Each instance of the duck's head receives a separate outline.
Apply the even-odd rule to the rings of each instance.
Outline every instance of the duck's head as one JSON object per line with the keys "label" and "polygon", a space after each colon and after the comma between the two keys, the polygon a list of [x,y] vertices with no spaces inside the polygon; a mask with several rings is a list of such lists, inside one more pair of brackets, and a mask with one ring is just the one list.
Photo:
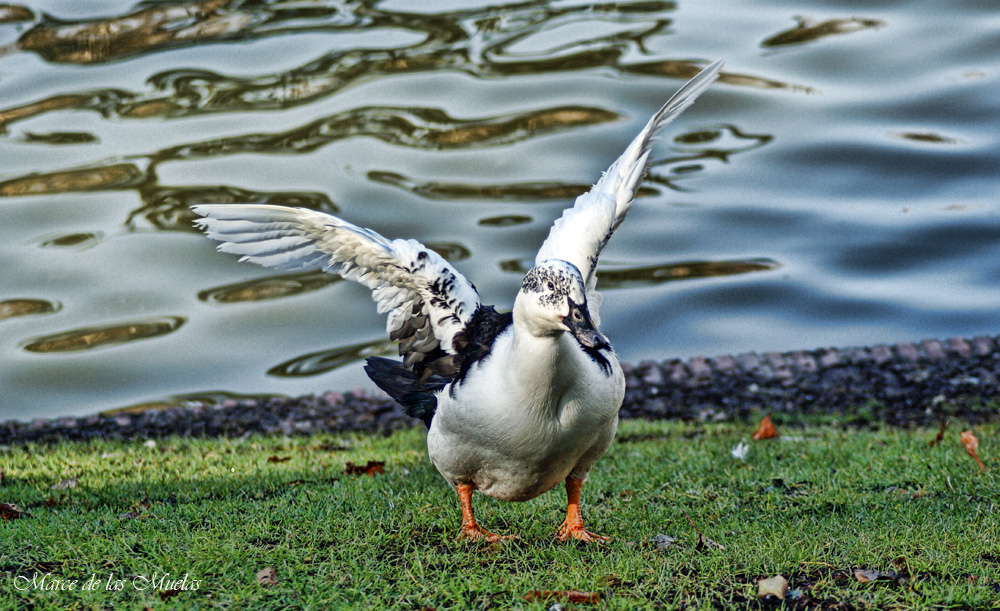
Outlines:
{"label": "duck's head", "polygon": [[550,258],[538,264],[526,273],[514,305],[514,315],[516,321],[534,335],[540,337],[557,335],[564,332],[571,333],[585,348],[600,349],[610,347],[608,341],[597,329],[588,310],[585,285],[579,269],[570,262]]}

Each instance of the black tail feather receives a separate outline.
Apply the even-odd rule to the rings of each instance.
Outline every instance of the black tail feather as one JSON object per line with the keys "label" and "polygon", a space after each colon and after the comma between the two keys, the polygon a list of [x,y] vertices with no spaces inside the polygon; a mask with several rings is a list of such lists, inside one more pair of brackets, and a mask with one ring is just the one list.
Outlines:
{"label": "black tail feather", "polygon": [[450,380],[434,374],[424,381],[419,383],[414,372],[404,367],[403,362],[381,357],[368,357],[364,368],[370,379],[398,403],[406,414],[420,419],[429,427],[437,406],[436,392],[442,389]]}

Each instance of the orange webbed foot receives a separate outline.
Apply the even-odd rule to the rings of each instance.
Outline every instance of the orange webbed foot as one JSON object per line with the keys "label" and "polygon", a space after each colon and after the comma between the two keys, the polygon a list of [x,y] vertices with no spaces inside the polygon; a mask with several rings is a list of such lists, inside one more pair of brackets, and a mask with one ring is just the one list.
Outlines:
{"label": "orange webbed foot", "polygon": [[499,535],[488,531],[476,523],[472,524],[463,524],[458,536],[459,539],[468,539],[472,541],[485,541],[491,543],[513,539],[517,538],[516,535]]}
{"label": "orange webbed foot", "polygon": [[599,535],[588,531],[584,528],[583,521],[579,506],[580,496],[583,482],[580,478],[569,476],[565,482],[567,493],[567,514],[556,535],[561,542],[571,538],[586,543],[604,543],[610,541],[611,537]]}
{"label": "orange webbed foot", "polygon": [[503,536],[487,531],[478,524],[474,517],[472,510],[471,501],[472,493],[475,488],[472,484],[465,483],[456,485],[456,488],[459,495],[461,504],[463,521],[461,529],[458,536],[459,539],[468,539],[474,541],[484,541],[492,543],[505,540],[516,538],[515,534]]}
{"label": "orange webbed foot", "polygon": [[605,536],[590,532],[583,527],[582,521],[579,523],[569,524],[565,520],[557,532],[556,536],[561,541],[566,541],[569,539],[574,539],[586,543],[605,543],[611,540],[611,536]]}

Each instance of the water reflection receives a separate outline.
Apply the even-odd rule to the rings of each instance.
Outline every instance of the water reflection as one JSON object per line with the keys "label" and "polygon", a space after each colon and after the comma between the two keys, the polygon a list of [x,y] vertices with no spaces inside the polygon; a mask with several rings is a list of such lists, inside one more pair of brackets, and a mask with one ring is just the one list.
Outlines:
{"label": "water reflection", "polygon": [[831,36],[847,34],[870,29],[882,27],[886,24],[881,20],[852,18],[846,19],[835,19],[819,22],[799,17],[797,27],[779,33],[762,41],[760,46],[767,47],[776,47],[808,43]]}
{"label": "water reflection", "polygon": [[398,187],[424,198],[440,200],[468,200],[513,201],[548,200],[552,199],[571,200],[590,189],[591,185],[577,185],[555,182],[531,182],[497,185],[481,185],[458,183],[421,182],[398,173],[385,171],[372,171],[366,176],[373,181]]}
{"label": "water reflection", "polygon": [[597,269],[598,290],[616,289],[652,286],[668,282],[680,280],[743,274],[752,272],[771,271],[780,268],[780,263],[770,259],[763,258],[759,259],[720,261],[696,261],[630,268],[608,269]]}
{"label": "water reflection", "polygon": [[0,6],[0,23],[16,23],[22,21],[34,20],[35,15],[28,9],[21,6],[4,4]]}
{"label": "water reflection", "polygon": [[147,184],[139,191],[144,205],[132,211],[126,221],[126,225],[131,229],[139,228],[143,219],[147,228],[187,231],[198,233],[193,224],[196,217],[190,207],[196,204],[256,203],[308,208],[332,214],[336,214],[339,210],[326,194],[316,192],[294,191],[270,192],[252,190],[223,185],[170,187]]}
{"label": "water reflection", "polygon": [[[53,110],[86,109],[133,119],[188,116],[205,113],[280,110],[314,101],[357,83],[405,73],[457,70],[483,79],[572,71],[605,67],[625,73],[687,80],[702,68],[704,63],[687,60],[664,60],[630,63],[622,59],[643,54],[648,38],[662,34],[671,22],[663,16],[676,9],[674,2],[642,2],[625,5],[599,4],[554,7],[542,0],[434,14],[395,12],[360,3],[338,6],[248,2],[232,6],[221,0],[159,4],[119,17],[64,23],[46,15],[18,40],[19,48],[36,53],[50,62],[85,64],[103,63],[174,47],[247,40],[303,32],[351,32],[404,30],[419,35],[423,41],[404,48],[335,50],[282,73],[253,76],[232,76],[206,70],[180,69],[162,71],[148,79],[153,91],[141,94],[118,89],[59,95],[0,112],[0,126]],[[546,33],[577,24],[603,21],[619,25],[618,32],[553,44],[544,42]],[[719,80],[732,85],[771,89],[810,90],[802,86],[755,75],[724,73]]]}
{"label": "water reflection", "polygon": [[479,219],[478,224],[482,226],[497,227],[507,227],[531,223],[533,221],[532,217],[524,215],[501,215],[499,216],[493,216]]}
{"label": "water reflection", "polygon": [[280,377],[301,377],[318,375],[372,356],[393,356],[397,354],[395,343],[384,339],[316,352],[300,356],[275,366],[266,372],[270,375]]}
{"label": "water reflection", "polygon": [[54,145],[72,145],[96,143],[99,142],[99,138],[92,134],[84,132],[53,132],[42,134],[28,132],[24,132],[22,138],[24,142]]}
{"label": "water reflection", "polygon": [[498,146],[565,129],[614,121],[617,114],[599,108],[563,107],[537,110],[532,112],[475,119],[456,119],[437,108],[362,107],[336,114],[288,131],[271,134],[249,134],[184,145],[160,151],[155,157],[159,159],[190,159],[203,157],[260,152],[301,154],[313,151],[329,143],[348,138],[363,136],[373,137],[390,144],[432,150],[484,146]]}
{"label": "water reflection", "polygon": [[204,290],[198,293],[198,300],[212,303],[225,304],[268,300],[294,296],[318,290],[342,279],[338,276],[320,271],[311,271],[302,273],[286,274],[258,278],[248,281]]}
{"label": "water reflection", "polygon": [[134,188],[142,184],[146,179],[146,173],[134,164],[123,163],[106,166],[29,175],[0,182],[0,196],[4,197],[34,195],[42,195],[86,191],[95,191]]}
{"label": "water reflection", "polygon": [[[597,289],[601,291],[616,289],[653,286],[672,281],[743,274],[754,272],[772,271],[780,267],[779,262],[766,258],[713,261],[694,261],[635,267],[599,268],[596,273],[598,280]],[[502,271],[520,274],[526,274],[535,263],[532,258],[502,260],[499,265]]]}
{"label": "water reflection", "polygon": [[896,137],[907,140],[924,143],[939,144],[955,144],[959,141],[955,139],[931,132],[923,132],[919,133],[911,132],[903,132],[892,134]]}
{"label": "water reflection", "polygon": [[58,302],[40,299],[11,299],[9,300],[0,301],[0,321],[14,317],[58,312],[63,306]]}
{"label": "water reflection", "polygon": [[79,351],[86,350],[156,337],[170,333],[181,327],[187,319],[179,316],[171,316],[162,318],[77,329],[27,340],[22,347],[29,352],[44,353]]}
{"label": "water reflection", "polygon": [[82,250],[94,247],[100,242],[104,234],[101,232],[82,232],[78,233],[66,234],[52,237],[45,237],[40,239],[40,246],[45,247],[70,248],[78,250]]}
{"label": "water reflection", "polygon": [[51,62],[83,64],[100,63],[124,58],[162,48],[236,37],[256,22],[264,20],[250,11],[235,11],[225,10],[229,0],[204,0],[200,2],[176,3],[150,7],[120,17],[78,22],[64,23],[44,14],[38,24],[19,38],[18,47],[34,52]]}

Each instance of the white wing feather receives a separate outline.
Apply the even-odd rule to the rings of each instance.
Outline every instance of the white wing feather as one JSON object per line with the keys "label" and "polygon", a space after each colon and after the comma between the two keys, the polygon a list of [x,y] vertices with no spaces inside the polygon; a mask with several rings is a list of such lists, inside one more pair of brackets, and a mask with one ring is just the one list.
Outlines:
{"label": "white wing feather", "polygon": [[566,209],[560,218],[556,220],[547,238],[536,255],[535,265],[549,259],[559,259],[571,262],[580,270],[586,285],[589,311],[597,324],[601,296],[596,290],[596,266],[601,250],[624,219],[631,206],[648,166],[652,143],[666,125],[686,108],[716,80],[724,60],[718,60],[707,67],[689,81],[655,114],[622,154],[610,167],[591,190],[577,198],[573,207]]}
{"label": "white wing feather", "polygon": [[409,339],[407,365],[411,365],[439,345],[446,353],[455,354],[452,341],[457,333],[463,331],[480,304],[478,294],[474,286],[438,254],[414,240],[389,240],[369,229],[359,227],[331,215],[307,209],[267,205],[228,205],[198,205],[191,208],[202,217],[195,222],[211,238],[222,241],[217,250],[242,256],[240,260],[282,270],[302,270],[321,267],[327,271],[361,283],[371,289],[379,313],[388,313],[387,330],[393,339]]}

